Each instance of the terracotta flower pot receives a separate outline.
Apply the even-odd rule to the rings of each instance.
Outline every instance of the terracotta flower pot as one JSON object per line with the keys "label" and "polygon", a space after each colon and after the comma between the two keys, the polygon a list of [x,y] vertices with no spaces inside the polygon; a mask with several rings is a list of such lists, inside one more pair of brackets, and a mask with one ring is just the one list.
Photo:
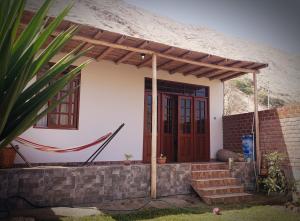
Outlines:
{"label": "terracotta flower pot", "polygon": [[157,160],[158,164],[165,164],[167,159],[166,157],[159,157]]}
{"label": "terracotta flower pot", "polygon": [[11,147],[7,147],[5,148],[1,148],[0,151],[0,168],[11,168],[13,167],[16,154],[15,150]]}

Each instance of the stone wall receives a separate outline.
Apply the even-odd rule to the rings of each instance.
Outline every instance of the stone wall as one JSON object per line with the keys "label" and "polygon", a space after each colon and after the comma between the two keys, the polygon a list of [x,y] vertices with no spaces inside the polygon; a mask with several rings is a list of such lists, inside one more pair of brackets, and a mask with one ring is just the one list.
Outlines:
{"label": "stone wall", "polygon": [[236,178],[239,178],[241,182],[244,186],[246,191],[255,191],[255,182],[256,182],[253,164],[252,162],[234,162],[231,172],[232,176]]}
{"label": "stone wall", "polygon": [[[150,195],[150,164],[136,164],[131,166],[118,165],[102,166],[80,167],[63,167],[19,168],[7,170],[0,170],[0,199],[4,199],[11,196],[19,196],[24,197],[34,203],[41,206],[46,205],[59,206],[108,201],[112,200],[129,198],[146,197]],[[191,192],[190,181],[189,183],[191,166],[188,162],[181,164],[172,164],[158,165],[158,179],[157,192],[158,196],[164,196],[178,194],[187,194]],[[24,207],[25,205],[21,200],[15,201],[11,202],[18,207]]]}
{"label": "stone wall", "polygon": [[[300,105],[292,105],[281,108],[268,110],[259,112],[260,125],[260,147],[262,151],[262,154],[274,151],[278,151],[282,153],[286,154],[287,158],[283,165],[285,172],[290,179],[300,180]],[[224,148],[235,151],[241,152],[241,136],[247,134],[251,134],[253,119],[253,113],[245,113],[247,114],[242,114],[227,116],[223,117],[223,130]]]}

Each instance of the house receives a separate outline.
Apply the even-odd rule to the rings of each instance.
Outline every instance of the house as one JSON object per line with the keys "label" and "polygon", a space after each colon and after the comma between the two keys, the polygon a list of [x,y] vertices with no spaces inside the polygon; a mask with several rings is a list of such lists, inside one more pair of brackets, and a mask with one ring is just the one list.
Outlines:
{"label": "house", "polygon": [[[185,49],[183,45],[177,47],[161,43],[159,38],[154,41],[139,37],[139,38],[98,28],[96,18],[93,25],[85,24],[89,21],[74,15],[77,9],[84,12],[94,9],[78,2],[74,6],[73,12],[59,28],[63,30],[73,24],[80,24],[79,30],[71,42],[64,48],[64,52],[69,51],[81,42],[85,42],[84,49],[94,44],[94,48],[86,56],[95,59],[82,72],[80,77],[73,82],[73,86],[80,83],[80,88],[63,104],[22,135],[22,137],[45,145],[65,147],[84,144],[94,140],[106,133],[115,129],[120,123],[125,123],[125,127],[99,157],[96,161],[123,161],[125,153],[132,154],[135,161],[150,162],[151,150],[152,102],[152,70],[157,69],[157,112],[157,155],[167,155],[167,162],[187,162],[208,161],[215,158],[216,152],[223,147],[222,128],[223,104],[223,82],[247,73],[257,73],[260,69],[265,68],[267,64],[257,62],[232,59],[196,51]],[[93,150],[55,155],[26,148],[20,149],[31,162],[40,163],[53,163],[80,162],[85,160]],[[28,22],[33,13],[28,10],[23,18],[24,25]],[[36,1],[29,2],[29,8],[38,7]],[[95,1],[93,6],[98,7]],[[57,61],[62,54],[57,56]]]}
{"label": "house", "polygon": [[[223,147],[222,119],[223,115],[223,82],[248,73],[253,73],[255,88],[257,90],[256,77],[260,69],[267,67],[265,63],[235,59],[210,54],[179,45],[168,44],[160,41],[159,37],[154,40],[135,33],[135,36],[105,29],[96,19],[89,20],[93,10],[97,10],[99,2],[94,1],[94,7],[87,6],[84,1],[78,1],[74,6],[74,10],[60,26],[55,35],[73,24],[80,24],[79,31],[52,62],[58,61],[63,55],[83,42],[85,48],[95,45],[86,55],[73,65],[77,65],[87,58],[95,59],[82,71],[81,75],[60,92],[58,96],[63,95],[80,84],[80,88],[73,94],[66,97],[65,101],[20,137],[45,145],[58,146],[63,148],[86,144],[117,128],[122,123],[126,123],[124,128],[95,161],[105,163],[117,163],[124,160],[124,154],[133,154],[133,160],[144,164],[132,168],[116,167],[69,169],[41,169],[31,170],[31,180],[25,178],[31,187],[21,192],[37,199],[47,191],[48,196],[42,199],[57,204],[68,203],[70,198],[76,203],[91,202],[107,199],[117,199],[129,197],[139,197],[147,195],[151,161],[151,195],[156,198],[156,185],[158,185],[158,195],[185,193],[190,191],[189,171],[199,168],[186,163],[197,162],[208,162],[216,157],[216,152]],[[20,151],[31,162],[39,164],[61,164],[83,162],[96,150],[92,148],[82,151],[70,153],[47,153],[20,145]],[[21,22],[25,25],[29,22],[37,6],[31,2]],[[156,160],[161,154],[166,155],[168,163],[175,163],[157,170]],[[226,185],[235,184],[236,180],[230,179],[228,171],[220,177],[226,181]],[[75,16],[78,9],[87,15]],[[256,104],[256,128],[258,128],[257,108]],[[38,182],[38,189],[31,189]],[[22,163],[22,159],[17,159],[16,163]],[[175,171],[176,175],[166,178]],[[217,169],[219,165],[215,165],[211,168]],[[152,134],[152,128],[158,128]],[[237,191],[243,191],[239,185]],[[6,178],[10,184],[8,174]],[[257,131],[257,142],[259,142]]]}

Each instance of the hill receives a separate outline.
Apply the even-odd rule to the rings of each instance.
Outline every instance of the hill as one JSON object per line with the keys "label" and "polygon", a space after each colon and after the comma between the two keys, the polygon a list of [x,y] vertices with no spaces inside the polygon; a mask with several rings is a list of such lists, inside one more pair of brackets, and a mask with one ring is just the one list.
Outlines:
{"label": "hill", "polygon": [[[256,61],[269,64],[268,68],[264,69],[258,77],[258,85],[260,88],[260,108],[265,108],[266,102],[266,91],[269,86],[271,100],[272,105],[278,105],[297,102],[300,102],[300,55],[291,54],[268,46],[247,41],[237,38],[230,37],[206,27],[198,27],[180,23],[129,4],[121,0],[76,0],[73,8],[67,17],[68,20],[94,26],[105,30],[117,32],[132,36],[163,43],[191,50],[196,50],[211,54],[234,59]],[[253,110],[247,100],[251,99],[251,94],[247,94],[240,87],[243,83],[248,84],[247,76],[236,80],[232,80],[225,83],[226,90],[231,91],[232,95],[239,98],[230,113],[237,113]],[[55,3],[50,15],[55,15],[67,4],[68,0],[60,0]],[[27,5],[27,9],[35,9],[44,1],[38,0],[30,0]],[[226,105],[227,110],[229,105]]]}

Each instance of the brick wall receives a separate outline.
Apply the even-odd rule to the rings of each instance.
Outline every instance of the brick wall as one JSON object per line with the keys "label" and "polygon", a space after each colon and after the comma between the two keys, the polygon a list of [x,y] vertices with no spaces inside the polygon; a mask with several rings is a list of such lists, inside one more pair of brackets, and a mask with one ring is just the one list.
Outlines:
{"label": "brick wall", "polygon": [[[263,111],[259,111],[260,127],[260,146],[262,153],[278,151],[287,155],[288,157],[284,163],[286,172],[288,176],[293,176],[296,180],[300,180],[300,104],[287,106],[281,108]],[[253,122],[253,113],[247,113],[243,114],[233,115],[223,117],[224,148],[242,153],[241,142],[241,136],[247,134],[251,134]]]}

